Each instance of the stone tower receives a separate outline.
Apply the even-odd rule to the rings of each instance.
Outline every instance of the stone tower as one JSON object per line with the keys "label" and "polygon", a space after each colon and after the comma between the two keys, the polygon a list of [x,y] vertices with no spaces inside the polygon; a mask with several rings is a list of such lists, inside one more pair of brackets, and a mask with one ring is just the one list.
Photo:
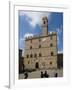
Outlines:
{"label": "stone tower", "polygon": [[48,35],[48,21],[47,17],[43,17],[42,20],[42,36],[44,36]]}

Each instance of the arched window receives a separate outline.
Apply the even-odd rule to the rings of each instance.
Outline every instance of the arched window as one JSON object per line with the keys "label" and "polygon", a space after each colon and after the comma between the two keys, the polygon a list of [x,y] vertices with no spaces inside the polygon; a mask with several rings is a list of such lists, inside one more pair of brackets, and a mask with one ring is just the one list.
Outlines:
{"label": "arched window", "polygon": [[52,65],[52,62],[50,62],[50,65]]}
{"label": "arched window", "polygon": [[53,54],[55,53],[51,52],[51,56],[55,55]]}
{"label": "arched window", "polygon": [[45,21],[44,19],[44,23],[45,25]]}
{"label": "arched window", "polygon": [[30,46],[30,49],[32,49],[32,46]]}
{"label": "arched window", "polygon": [[28,65],[30,62],[31,61],[28,61]]}
{"label": "arched window", "polygon": [[51,47],[54,45],[51,43],[50,46]]}
{"label": "arched window", "polygon": [[29,55],[27,53],[27,58],[29,58]]}
{"label": "arched window", "polygon": [[31,59],[33,56],[31,53],[30,55]]}
{"label": "arched window", "polygon": [[39,48],[41,48],[41,45],[39,45]]}
{"label": "arched window", "polygon": [[42,56],[40,52],[39,55],[40,58]]}

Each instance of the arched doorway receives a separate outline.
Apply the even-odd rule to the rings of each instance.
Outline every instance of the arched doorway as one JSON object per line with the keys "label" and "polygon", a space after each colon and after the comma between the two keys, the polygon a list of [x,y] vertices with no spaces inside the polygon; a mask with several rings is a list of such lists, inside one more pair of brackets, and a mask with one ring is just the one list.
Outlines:
{"label": "arched doorway", "polygon": [[36,62],[35,67],[37,70],[39,68],[39,64],[40,63]]}

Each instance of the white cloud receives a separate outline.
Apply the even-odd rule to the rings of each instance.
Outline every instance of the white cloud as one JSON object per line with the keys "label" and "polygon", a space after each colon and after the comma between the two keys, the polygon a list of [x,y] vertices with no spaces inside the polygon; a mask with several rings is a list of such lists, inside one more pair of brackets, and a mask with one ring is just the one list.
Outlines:
{"label": "white cloud", "polygon": [[31,33],[26,33],[24,36],[24,38],[33,37],[33,34]]}
{"label": "white cloud", "polygon": [[51,13],[47,12],[30,12],[20,11],[20,16],[25,16],[23,15],[28,16],[26,18],[27,22],[28,20],[30,24],[32,27],[35,27],[38,23],[40,26],[41,22],[41,18],[44,16],[46,16],[49,20],[50,18]]}
{"label": "white cloud", "polygon": [[27,33],[21,38],[20,38],[19,42],[20,46],[24,45],[24,42],[25,38],[31,37],[35,36],[31,33]]}
{"label": "white cloud", "polygon": [[23,47],[24,39],[22,38],[20,38],[19,43],[20,48],[23,49]]}
{"label": "white cloud", "polygon": [[62,49],[61,51],[58,51],[58,54],[63,53]]}
{"label": "white cloud", "polygon": [[51,31],[48,33],[52,34],[54,32]]}
{"label": "white cloud", "polygon": [[61,24],[60,28],[57,28],[56,30],[58,35],[59,34],[63,32],[62,26]]}
{"label": "white cloud", "polygon": [[57,36],[57,44],[59,45],[60,44],[60,40],[58,34]]}
{"label": "white cloud", "polygon": [[[62,26],[61,24],[60,28],[58,28],[56,29],[57,33],[57,44],[60,45],[61,41],[60,42],[60,38],[63,38],[59,35],[61,35],[63,31]],[[59,51],[58,49],[58,53],[60,53],[58,54],[63,53],[63,51],[62,46]]]}
{"label": "white cloud", "polygon": [[58,36],[63,32],[62,28],[62,24],[59,29],[58,27],[56,30],[57,32],[57,40],[58,46],[60,43],[60,38],[62,38]]}

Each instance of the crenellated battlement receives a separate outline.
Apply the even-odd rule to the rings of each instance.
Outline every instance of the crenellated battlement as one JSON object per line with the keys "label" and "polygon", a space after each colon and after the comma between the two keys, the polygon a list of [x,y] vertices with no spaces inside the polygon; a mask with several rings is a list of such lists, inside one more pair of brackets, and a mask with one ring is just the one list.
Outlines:
{"label": "crenellated battlement", "polygon": [[35,39],[38,38],[47,37],[53,35],[57,35],[57,32],[48,32],[48,34],[43,36],[44,35],[36,35],[28,37],[25,38],[25,40]]}

